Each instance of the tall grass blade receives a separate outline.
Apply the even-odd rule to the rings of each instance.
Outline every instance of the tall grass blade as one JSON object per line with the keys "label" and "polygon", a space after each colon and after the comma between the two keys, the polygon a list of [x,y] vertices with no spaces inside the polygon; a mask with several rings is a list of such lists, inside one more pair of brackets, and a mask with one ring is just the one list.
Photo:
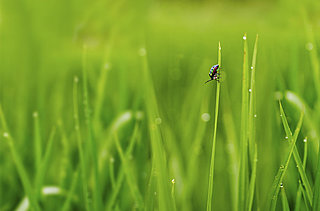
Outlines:
{"label": "tall grass blade", "polygon": [[[212,202],[213,188],[213,181],[214,171],[215,153],[215,149],[217,132],[218,114],[219,110],[220,92],[220,87],[221,85],[219,81],[217,81],[216,98],[215,112],[214,121],[214,132],[213,137],[212,148],[209,175],[209,182],[207,202],[207,211],[211,211]],[[218,58],[218,63],[221,68],[221,45],[219,41]]]}
{"label": "tall grass blade", "polygon": [[91,118],[91,112],[89,103],[88,90],[88,84],[87,73],[88,69],[87,60],[87,48],[88,47],[84,46],[83,57],[83,66],[82,70],[83,74],[83,88],[84,110],[87,129],[88,137],[87,136],[89,144],[87,145],[91,154],[92,161],[93,165],[94,187],[93,192],[94,210],[98,211],[102,210],[102,203],[100,182],[98,164],[98,155],[96,145],[96,140],[94,139]]}
{"label": "tall grass blade", "polygon": [[62,207],[62,211],[66,211],[70,210],[70,205],[72,198],[75,194],[75,192],[79,179],[78,180],[79,176],[79,170],[76,170],[78,171],[74,172],[72,179],[71,186],[67,195],[67,197]]}
{"label": "tall grass blade", "polygon": [[76,76],[74,79],[73,88],[73,111],[74,125],[74,129],[76,134],[76,138],[80,163],[80,169],[81,181],[82,195],[84,203],[86,210],[91,210],[90,207],[91,207],[89,202],[88,195],[89,197],[87,182],[86,165],[83,147],[82,141],[82,137],[80,131],[79,113],[78,96],[78,84],[79,80]]}
{"label": "tall grass blade", "polygon": [[17,150],[15,146],[14,141],[11,135],[10,134],[2,108],[1,104],[0,107],[0,118],[3,130],[5,131],[3,135],[6,139],[9,146],[12,157],[17,169],[20,178],[25,192],[30,202],[30,205],[32,209],[36,211],[40,211],[41,210],[36,197],[32,188],[32,186],[29,178],[28,177],[27,172],[24,166]]}
{"label": "tall grass blade", "polygon": [[256,98],[255,81],[256,59],[257,53],[258,35],[256,35],[256,39],[253,54],[252,64],[251,71],[250,94],[249,109],[248,131],[249,145],[250,154],[252,170],[251,175],[249,187],[248,201],[247,210],[252,210],[252,206],[253,202],[254,194],[256,180],[257,156],[257,145],[255,141],[255,126],[256,104]]}
{"label": "tall grass blade", "polygon": [[34,146],[35,158],[36,170],[38,171],[40,168],[42,153],[42,145],[41,140],[40,129],[38,113],[36,112],[33,113],[34,123]]}
{"label": "tall grass blade", "polygon": [[241,121],[241,126],[240,149],[240,153],[241,159],[240,157],[239,180],[239,199],[238,201],[239,205],[238,210],[245,210],[246,206],[246,196],[248,187],[248,158],[247,154],[248,142],[248,108],[249,104],[248,93],[248,85],[249,81],[248,72],[248,54],[247,37],[246,33],[243,38],[244,40],[244,54],[243,61],[242,84],[242,88]]}

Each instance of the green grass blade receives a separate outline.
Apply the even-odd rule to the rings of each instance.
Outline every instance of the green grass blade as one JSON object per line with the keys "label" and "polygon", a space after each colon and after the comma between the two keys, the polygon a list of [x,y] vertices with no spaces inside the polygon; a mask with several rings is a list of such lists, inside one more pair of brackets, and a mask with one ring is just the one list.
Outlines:
{"label": "green grass blade", "polygon": [[282,185],[281,189],[281,193],[282,205],[282,210],[285,211],[290,211],[290,209],[287,198],[285,191],[285,189]]}
{"label": "green grass blade", "polygon": [[102,203],[101,192],[98,163],[98,156],[96,144],[96,140],[94,139],[91,118],[91,112],[89,103],[88,88],[88,84],[87,73],[88,69],[87,60],[87,48],[88,47],[84,46],[83,57],[83,66],[82,70],[83,74],[83,89],[84,109],[85,117],[88,135],[88,145],[89,151],[91,154],[93,170],[94,182],[93,196],[94,210],[98,211],[102,210]]}
{"label": "green grass blade", "polygon": [[246,196],[248,187],[248,158],[247,154],[248,142],[248,108],[249,104],[248,95],[248,84],[249,80],[248,75],[248,54],[247,37],[246,33],[243,38],[244,40],[244,54],[243,61],[242,84],[242,92],[241,115],[241,126],[240,149],[240,153],[241,159],[240,157],[239,178],[239,197],[238,204],[239,202],[238,210],[245,210],[246,206]]}
{"label": "green grass blade", "polygon": [[291,140],[290,145],[290,149],[286,156],[286,157],[285,161],[283,165],[281,165],[275,178],[272,185],[272,189],[270,193],[270,197],[268,203],[270,203],[269,205],[270,210],[275,210],[276,208],[277,201],[278,195],[282,181],[288,167],[290,159],[293,153],[295,146],[296,141],[302,125],[303,115],[303,113],[301,113],[299,121],[297,126],[295,132],[294,136],[292,136],[289,126],[287,123],[286,117],[282,107],[281,102],[279,102],[280,106],[280,112],[282,121],[285,131],[289,134],[288,137]]}
{"label": "green grass blade", "polygon": [[251,162],[252,170],[249,187],[248,198],[247,210],[251,210],[253,202],[254,194],[256,179],[257,157],[257,146],[255,140],[255,126],[256,104],[256,100],[255,79],[256,61],[257,51],[258,39],[258,35],[256,35],[256,39],[253,54],[251,73],[250,92],[249,111],[248,130],[249,146]]}
{"label": "green grass blade", "polygon": [[136,205],[136,206],[138,209],[142,209],[143,207],[143,202],[141,194],[137,186],[137,183],[134,178],[128,163],[126,156],[125,156],[121,146],[120,143],[120,142],[116,132],[114,135],[114,136],[116,147],[118,152],[120,156],[121,161],[123,166],[127,181],[128,184],[133,198],[134,198]]}
{"label": "green grass blade", "polygon": [[[218,115],[219,109],[220,91],[220,87],[221,85],[219,81],[217,81],[216,98],[215,112],[214,123],[214,132],[212,146],[212,151],[210,164],[209,177],[209,183],[207,201],[207,211],[211,211],[212,202],[213,188],[213,181],[214,171],[215,153],[216,139],[217,133]],[[218,63],[221,68],[221,46],[219,41],[218,59]]]}
{"label": "green grass blade", "polygon": [[74,129],[76,134],[76,138],[79,156],[80,162],[80,168],[81,182],[83,199],[86,210],[90,210],[90,205],[88,197],[89,196],[88,192],[87,181],[86,167],[84,154],[82,142],[82,137],[80,131],[79,115],[78,94],[78,83],[79,81],[77,77],[74,78],[73,89],[73,111],[74,125]]}
{"label": "green grass blade", "polygon": [[1,105],[0,106],[0,118],[3,130],[5,131],[3,135],[5,139],[6,139],[9,146],[12,157],[17,169],[20,178],[25,192],[30,202],[30,205],[32,209],[36,211],[40,211],[40,207],[38,203],[35,195],[29,178],[28,177],[27,172],[24,166],[17,150],[15,146],[14,141],[12,137],[9,132],[9,131]]}
{"label": "green grass blade", "polygon": [[[298,191],[297,190],[296,198],[295,211],[299,211],[300,210],[301,200],[301,194],[306,192],[303,192],[303,187],[301,183],[301,180],[299,180],[299,184]],[[307,155],[308,149],[307,138],[305,138],[304,141],[305,145],[304,143],[304,149],[303,166],[304,171],[306,167]],[[306,207],[308,207],[308,203],[309,202],[305,201],[306,205]],[[306,196],[303,197],[306,198]]]}
{"label": "green grass blade", "polygon": [[41,162],[42,152],[42,145],[41,140],[40,129],[38,113],[36,112],[33,113],[34,125],[34,144],[35,162],[37,171],[39,171]]}
{"label": "green grass blade", "polygon": [[[316,172],[316,176],[315,180],[313,196],[313,205],[312,210],[314,211],[318,211],[320,208],[320,153],[318,153],[318,163]],[[320,147],[319,148],[320,150]]]}
{"label": "green grass blade", "polygon": [[67,195],[67,197],[62,207],[62,211],[66,211],[70,210],[70,205],[72,198],[75,194],[75,192],[79,178],[79,170],[77,170],[74,174],[72,179],[71,186]]}
{"label": "green grass blade", "polygon": [[51,158],[53,143],[54,139],[56,130],[57,129],[53,128],[50,134],[45,153],[43,158],[41,162],[40,168],[36,175],[36,196],[38,200],[41,195],[41,191],[46,173],[49,166],[50,156]]}
{"label": "green grass blade", "polygon": [[[106,205],[106,211],[110,211],[113,210],[113,205],[115,204],[116,200],[117,197],[120,191],[121,186],[123,182],[125,174],[124,170],[124,166],[122,165],[120,168],[120,169],[116,178],[117,179],[114,185],[114,187],[109,200]],[[137,138],[139,129],[139,125],[140,124],[136,123],[133,133],[130,140],[130,143],[125,153],[126,160],[132,153],[134,148],[137,141]],[[114,165],[114,160],[111,160],[109,161],[113,163],[109,165]],[[113,180],[112,178],[111,181]]]}
{"label": "green grass blade", "polygon": [[[293,152],[293,156],[297,166],[302,182],[302,183],[306,190],[307,196],[308,201],[312,207],[312,198],[313,198],[312,194],[312,190],[303,166],[298,150],[296,146],[295,145]],[[282,106],[280,106],[280,112],[283,125],[284,125],[285,131],[289,141],[292,142],[292,140],[297,138],[298,134],[297,135],[295,131],[294,137],[292,137],[292,133],[290,129],[284,112]],[[304,110],[305,109],[301,110],[304,111]],[[297,127],[296,131],[298,129]]]}

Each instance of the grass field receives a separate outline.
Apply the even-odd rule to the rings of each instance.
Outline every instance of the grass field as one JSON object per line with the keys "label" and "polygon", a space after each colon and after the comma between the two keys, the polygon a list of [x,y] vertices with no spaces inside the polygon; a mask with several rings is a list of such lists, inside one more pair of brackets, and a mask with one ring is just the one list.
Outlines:
{"label": "grass field", "polygon": [[[320,102],[320,3],[314,0],[298,1],[226,1],[222,3],[205,1],[125,1],[95,0],[47,1],[33,0],[29,1],[0,1],[0,210],[162,210],[167,211],[184,210],[320,210],[320,156],[319,152]],[[220,65],[221,80],[203,84],[209,79],[208,72],[215,63]]]}

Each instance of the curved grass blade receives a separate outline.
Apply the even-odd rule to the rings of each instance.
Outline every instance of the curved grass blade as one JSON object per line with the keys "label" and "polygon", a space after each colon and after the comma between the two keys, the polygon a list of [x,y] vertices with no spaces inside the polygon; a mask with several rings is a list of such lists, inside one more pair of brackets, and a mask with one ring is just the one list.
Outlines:
{"label": "curved grass blade", "polygon": [[290,211],[290,209],[287,198],[285,191],[285,188],[283,187],[281,187],[281,194],[282,206],[282,210],[285,211]]}
{"label": "curved grass blade", "polygon": [[[216,98],[215,112],[214,123],[214,133],[213,137],[212,150],[210,166],[209,175],[209,183],[207,199],[207,211],[211,211],[212,202],[213,188],[213,182],[214,170],[215,154],[215,150],[217,131],[218,115],[219,107],[220,91],[220,87],[221,85],[219,81],[217,81]],[[218,63],[220,67],[221,65],[221,46],[219,41],[218,59]]]}

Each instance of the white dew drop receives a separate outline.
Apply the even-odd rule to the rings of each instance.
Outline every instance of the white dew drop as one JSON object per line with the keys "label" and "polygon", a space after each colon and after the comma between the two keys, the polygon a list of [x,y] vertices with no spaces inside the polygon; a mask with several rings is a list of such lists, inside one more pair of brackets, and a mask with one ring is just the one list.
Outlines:
{"label": "white dew drop", "polygon": [[155,122],[158,126],[159,125],[162,123],[162,119],[159,117],[158,116],[155,120]]}
{"label": "white dew drop", "polygon": [[44,187],[42,190],[42,193],[45,195],[54,195],[59,194],[61,193],[61,189],[59,187],[51,186],[46,186],[48,187]]}
{"label": "white dew drop", "polygon": [[175,179],[173,179],[171,180],[172,184],[175,184]]}
{"label": "white dew drop", "polygon": [[255,119],[257,116],[257,114],[254,114]]}
{"label": "white dew drop", "polygon": [[249,89],[250,94],[252,91],[252,89]]}
{"label": "white dew drop", "polygon": [[306,143],[307,142],[307,138],[304,138],[303,142]]}
{"label": "white dew drop", "polygon": [[6,132],[4,132],[3,135],[4,138],[8,138],[9,136],[10,135]]}
{"label": "white dew drop", "polygon": [[280,186],[280,188],[283,188],[283,183],[281,183]]}
{"label": "white dew drop", "polygon": [[201,115],[201,119],[205,122],[208,122],[210,119],[211,118],[209,113],[204,113]]}
{"label": "white dew drop", "polygon": [[247,38],[244,34],[243,39],[244,40],[248,39]]}
{"label": "white dew drop", "polygon": [[251,70],[253,70],[253,66],[251,66]]}
{"label": "white dew drop", "polygon": [[286,139],[288,139],[287,135],[285,138]]}
{"label": "white dew drop", "polygon": [[306,45],[306,49],[310,51],[313,49],[313,44],[310,42],[309,41]]}
{"label": "white dew drop", "polygon": [[144,48],[140,48],[138,53],[139,53],[140,56],[145,56],[146,54],[146,49]]}

